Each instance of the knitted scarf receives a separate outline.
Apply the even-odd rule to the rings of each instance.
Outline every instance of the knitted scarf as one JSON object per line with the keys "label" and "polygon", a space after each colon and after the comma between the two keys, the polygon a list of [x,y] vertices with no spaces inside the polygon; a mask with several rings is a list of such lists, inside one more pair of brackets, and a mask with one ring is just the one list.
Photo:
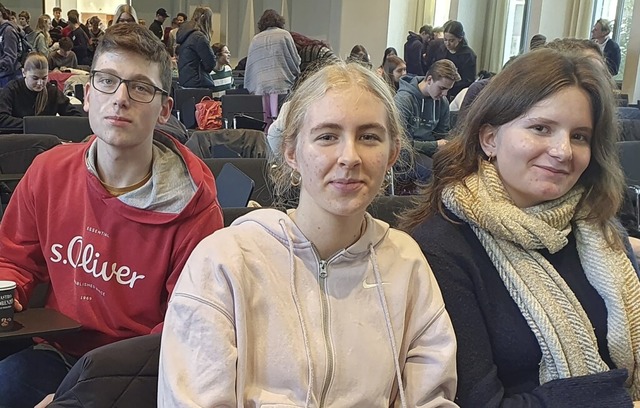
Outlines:
{"label": "knitted scarf", "polygon": [[607,311],[607,340],[611,358],[618,368],[626,368],[629,373],[627,384],[634,401],[640,398],[640,282],[630,261],[622,250],[614,250],[606,243],[604,235],[597,226],[581,217],[576,217],[576,210],[584,189],[577,186],[560,198],[533,207],[522,209],[516,207],[506,192],[494,166],[485,161],[481,161],[479,172],[444,190],[442,199],[445,206],[457,216],[469,224],[485,249],[509,292],[536,337],[542,352],[539,376],[541,385],[552,380],[609,371],[609,367],[600,357],[596,338],[590,320],[573,292],[550,263],[538,252],[545,248],[554,254],[566,246],[573,224],[579,258],[588,280],[604,300]]}

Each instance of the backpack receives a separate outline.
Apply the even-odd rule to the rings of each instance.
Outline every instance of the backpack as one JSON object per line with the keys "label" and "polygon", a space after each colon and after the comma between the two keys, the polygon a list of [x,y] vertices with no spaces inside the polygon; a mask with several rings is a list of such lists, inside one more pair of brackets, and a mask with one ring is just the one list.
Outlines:
{"label": "backpack", "polygon": [[[17,37],[17,54],[16,61],[19,62],[21,67],[23,67],[25,61],[28,54],[33,51],[33,47],[28,41],[24,33],[18,29],[14,27],[14,31]],[[3,36],[6,29],[6,25],[0,32],[0,36]]]}
{"label": "backpack", "polygon": [[23,67],[27,57],[30,52],[34,51],[33,47],[28,41],[24,32],[16,30],[16,35],[18,36],[17,51],[17,59],[20,63]]}

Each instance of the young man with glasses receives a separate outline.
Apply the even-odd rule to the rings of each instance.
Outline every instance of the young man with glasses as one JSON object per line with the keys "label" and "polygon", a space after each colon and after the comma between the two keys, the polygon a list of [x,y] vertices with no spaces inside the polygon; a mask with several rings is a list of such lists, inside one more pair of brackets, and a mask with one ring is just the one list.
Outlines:
{"label": "young man with glasses", "polygon": [[126,338],[157,332],[161,327],[170,294],[189,254],[199,241],[223,225],[212,174],[206,166],[176,140],[154,132],[154,125],[168,121],[173,102],[168,93],[171,83],[170,59],[162,43],[147,29],[136,24],[117,24],[107,30],[96,51],[89,84],[85,88],[84,107],[95,135],[86,144],[65,144],[38,156],[17,188],[0,225],[0,280],[17,281],[15,308],[18,312],[25,308],[33,288],[38,282],[49,282],[50,287],[45,306],[59,311],[82,324],[82,331],[37,341],[37,345],[29,347],[0,360],[0,406],[33,406],[45,396],[54,392],[75,360],[91,349]]}

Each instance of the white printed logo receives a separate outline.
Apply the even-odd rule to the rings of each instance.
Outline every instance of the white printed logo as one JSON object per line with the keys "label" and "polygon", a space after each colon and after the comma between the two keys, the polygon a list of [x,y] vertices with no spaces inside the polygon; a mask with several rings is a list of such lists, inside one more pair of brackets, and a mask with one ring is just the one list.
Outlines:
{"label": "white printed logo", "polygon": [[98,260],[101,254],[95,251],[94,247],[91,243],[85,244],[82,236],[75,236],[69,243],[66,252],[66,257],[65,259],[59,250],[65,247],[61,244],[52,244],[51,249],[54,256],[49,259],[53,262],[58,263],[68,264],[75,268],[82,268],[87,274],[91,274],[96,278],[102,278],[106,283],[115,277],[116,281],[120,284],[133,288],[136,282],[145,278],[145,275],[141,275],[134,271],[125,265],[119,267],[115,262],[111,263],[110,272],[108,272],[109,261],[104,261],[98,271]]}
{"label": "white printed logo", "polygon": [[[376,283],[371,284],[366,281],[366,278],[363,282],[363,288],[367,289],[374,288],[378,286],[378,284]],[[391,283],[387,282],[381,282],[381,285],[385,285],[385,284],[389,285]]]}

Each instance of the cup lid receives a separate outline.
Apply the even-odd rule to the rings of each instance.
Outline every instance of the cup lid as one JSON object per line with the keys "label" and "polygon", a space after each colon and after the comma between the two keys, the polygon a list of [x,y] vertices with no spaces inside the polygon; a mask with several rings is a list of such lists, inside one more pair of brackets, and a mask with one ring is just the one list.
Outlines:
{"label": "cup lid", "polygon": [[0,290],[6,290],[15,289],[16,287],[16,283],[12,281],[2,280],[0,280]]}

